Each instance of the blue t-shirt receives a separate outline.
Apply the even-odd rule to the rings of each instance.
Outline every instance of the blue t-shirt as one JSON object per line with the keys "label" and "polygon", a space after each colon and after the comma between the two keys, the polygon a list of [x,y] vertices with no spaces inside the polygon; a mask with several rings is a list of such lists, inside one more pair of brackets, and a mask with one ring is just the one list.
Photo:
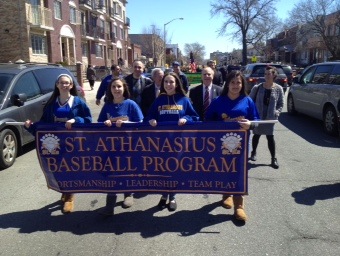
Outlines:
{"label": "blue t-shirt", "polygon": [[260,120],[259,115],[257,109],[253,100],[249,97],[244,95],[240,95],[239,97],[233,100],[226,96],[220,96],[214,99],[209,106],[206,113],[206,121],[237,121],[241,119],[256,120]]}
{"label": "blue t-shirt", "polygon": [[122,103],[118,104],[116,104],[112,102],[106,102],[103,107],[100,113],[98,118],[98,122],[103,122],[107,120],[110,120],[115,121],[115,118],[120,117],[126,117],[128,121],[135,122],[141,122],[144,118],[141,110],[137,103],[129,99],[125,99]]}

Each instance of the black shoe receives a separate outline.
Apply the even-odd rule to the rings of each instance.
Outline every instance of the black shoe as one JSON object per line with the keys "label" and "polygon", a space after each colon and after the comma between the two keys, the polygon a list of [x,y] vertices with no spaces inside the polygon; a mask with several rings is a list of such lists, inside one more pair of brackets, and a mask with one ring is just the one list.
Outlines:
{"label": "black shoe", "polygon": [[254,161],[258,160],[257,159],[256,152],[251,152],[251,158],[250,156],[249,160]]}
{"label": "black shoe", "polygon": [[167,199],[162,197],[161,198],[158,204],[158,208],[161,210],[165,209],[166,207],[166,203]]}
{"label": "black shoe", "polygon": [[272,158],[271,163],[271,167],[275,169],[278,169],[279,167],[277,160],[277,158]]}
{"label": "black shoe", "polygon": [[175,211],[177,208],[177,204],[175,200],[171,200],[169,204],[168,209],[170,211]]}

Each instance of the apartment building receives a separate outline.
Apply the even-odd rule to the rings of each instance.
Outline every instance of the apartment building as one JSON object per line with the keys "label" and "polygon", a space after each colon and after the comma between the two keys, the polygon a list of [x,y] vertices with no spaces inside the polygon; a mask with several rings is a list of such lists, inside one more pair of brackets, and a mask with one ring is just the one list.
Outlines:
{"label": "apartment building", "polygon": [[20,59],[26,62],[40,62],[61,63],[67,65],[73,65],[80,61],[85,68],[89,64],[97,66],[109,66],[114,63],[118,63],[127,64],[130,45],[128,38],[128,33],[130,25],[129,19],[126,16],[126,0],[78,0],[74,1],[62,0],[17,0],[13,1],[1,1],[0,10],[0,15],[2,23],[2,30],[0,34],[0,40],[2,47],[0,47],[0,62],[14,62]]}

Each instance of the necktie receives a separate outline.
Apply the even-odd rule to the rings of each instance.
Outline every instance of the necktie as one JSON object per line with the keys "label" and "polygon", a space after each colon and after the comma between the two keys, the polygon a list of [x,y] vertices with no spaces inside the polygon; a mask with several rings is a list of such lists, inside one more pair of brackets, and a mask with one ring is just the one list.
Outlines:
{"label": "necktie", "polygon": [[203,107],[203,112],[204,116],[203,114],[204,118],[205,118],[205,114],[210,103],[209,91],[208,86],[205,86],[204,100]]}

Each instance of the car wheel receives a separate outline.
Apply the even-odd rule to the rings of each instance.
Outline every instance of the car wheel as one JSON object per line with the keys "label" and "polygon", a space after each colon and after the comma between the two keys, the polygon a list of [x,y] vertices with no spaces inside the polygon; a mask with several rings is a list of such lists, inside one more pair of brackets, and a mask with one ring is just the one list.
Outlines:
{"label": "car wheel", "polygon": [[0,146],[1,152],[0,163],[0,167],[3,169],[7,168],[11,166],[12,166],[15,161],[17,155],[18,149],[17,139],[15,134],[12,130],[8,129],[6,129],[1,132],[0,137]]}
{"label": "car wheel", "polygon": [[328,106],[324,112],[323,119],[324,130],[327,131],[325,132],[333,136],[337,136],[339,132],[338,129],[337,115],[335,110],[333,107],[329,106],[329,108]]}
{"label": "car wheel", "polygon": [[296,113],[294,102],[293,97],[290,93],[290,95],[288,95],[287,106],[287,110],[289,114],[296,114],[297,112]]}

